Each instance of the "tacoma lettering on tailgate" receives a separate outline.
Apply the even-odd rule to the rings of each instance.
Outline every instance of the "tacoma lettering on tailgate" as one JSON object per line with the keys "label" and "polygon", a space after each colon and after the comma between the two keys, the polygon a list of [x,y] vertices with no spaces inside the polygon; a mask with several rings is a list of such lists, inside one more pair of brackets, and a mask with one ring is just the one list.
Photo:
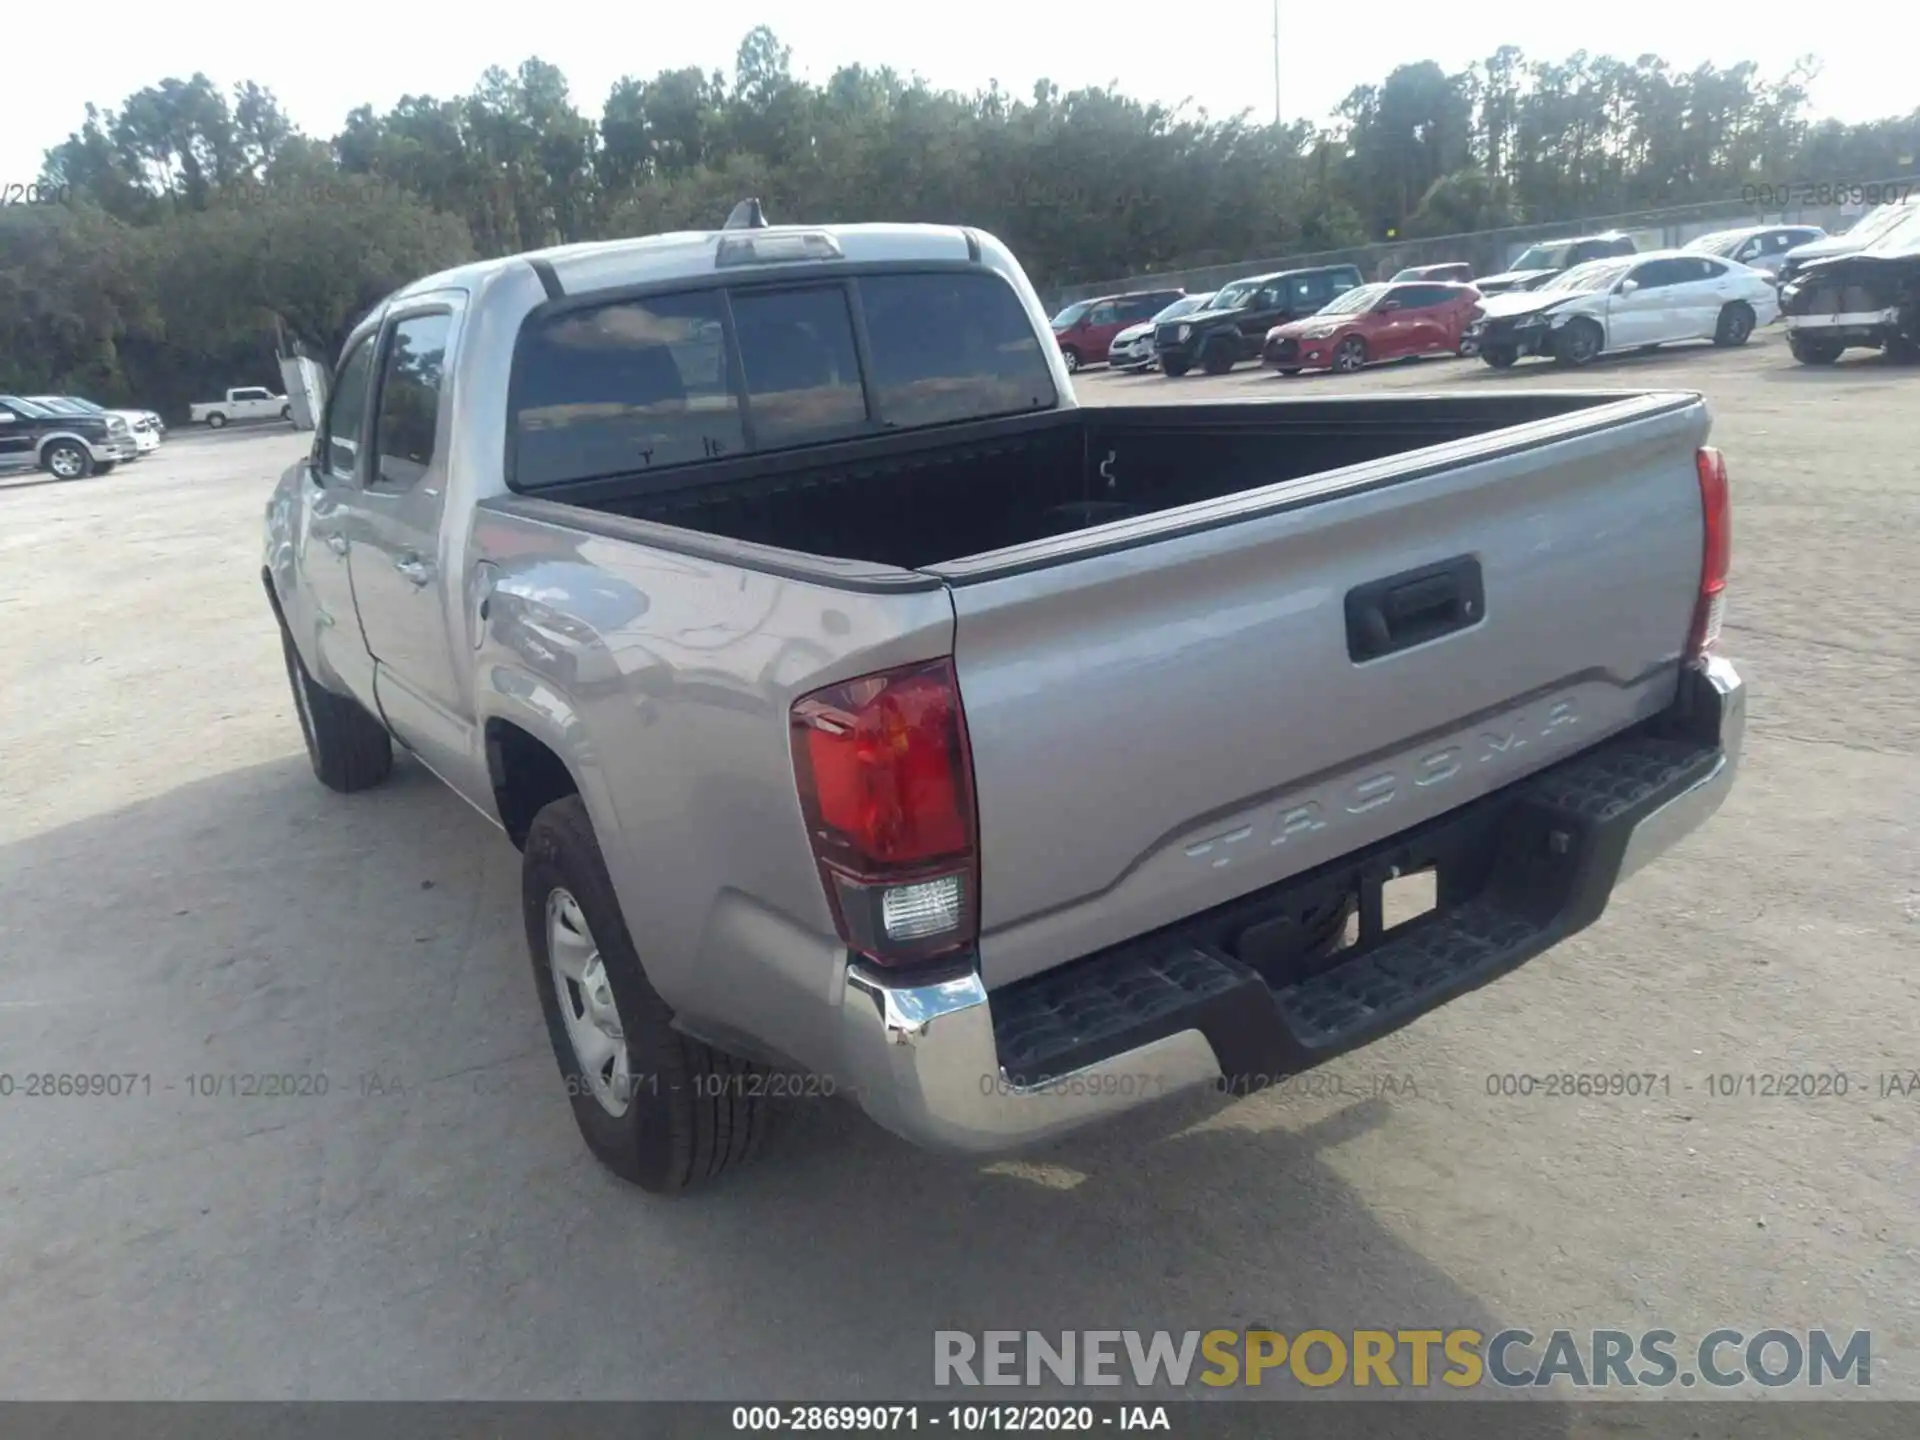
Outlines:
{"label": "tacoma lettering on tailgate", "polygon": [[1503,716],[1435,749],[1417,752],[1370,770],[1357,779],[1343,777],[1305,798],[1293,796],[1258,817],[1184,846],[1184,855],[1211,868],[1228,868],[1235,860],[1265,848],[1281,847],[1358,816],[1391,806],[1410,792],[1431,792],[1471,774],[1475,793],[1485,793],[1532,764],[1536,751],[1570,738],[1579,721],[1577,702],[1569,695]]}

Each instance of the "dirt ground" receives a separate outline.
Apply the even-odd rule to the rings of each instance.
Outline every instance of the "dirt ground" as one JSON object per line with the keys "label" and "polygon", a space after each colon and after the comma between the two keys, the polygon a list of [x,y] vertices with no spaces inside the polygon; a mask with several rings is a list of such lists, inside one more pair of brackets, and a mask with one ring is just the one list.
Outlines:
{"label": "dirt ground", "polygon": [[[1774,334],[1736,352],[1695,350],[1596,366],[1581,384],[1701,389],[1734,475],[1735,566],[1724,646],[1752,687],[1746,772],[1719,818],[1619,891],[1601,923],[1543,958],[1291,1091],[1177,1103],[1013,1164],[916,1154],[840,1103],[810,1104],[768,1160],[697,1199],[657,1204],[608,1177],[577,1141],[549,1055],[517,920],[517,854],[414,764],[362,797],[330,795],[309,774],[258,575],[262,507],[272,478],[306,443],[282,429],[176,436],[155,456],[85,483],[0,482],[0,1091],[0,1392],[10,1398],[553,1397],[885,1399],[930,1394],[935,1329],[1592,1328],[1871,1330],[1873,1394],[1920,1399],[1920,1094],[1883,1094],[1886,1077],[1920,1070],[1920,720],[1919,372],[1862,356],[1825,371],[1796,366]],[[1340,378],[1082,376],[1087,402],[1567,383],[1552,370],[1444,360]],[[1571,1071],[1665,1075],[1666,1094],[1610,1099],[1489,1096],[1488,1076]],[[1846,1094],[1807,1099],[1716,1093],[1708,1076],[1845,1075]],[[34,1074],[150,1076],[120,1096],[28,1096]],[[303,1076],[291,1097],[239,1097],[226,1076]]]}

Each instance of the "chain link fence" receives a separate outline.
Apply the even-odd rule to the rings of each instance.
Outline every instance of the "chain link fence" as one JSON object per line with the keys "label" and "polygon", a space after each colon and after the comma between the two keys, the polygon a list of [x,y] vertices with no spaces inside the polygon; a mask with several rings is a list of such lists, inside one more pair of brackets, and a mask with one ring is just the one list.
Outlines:
{"label": "chain link fence", "polygon": [[1920,175],[1844,186],[1749,185],[1738,199],[1445,236],[1405,240],[1134,275],[1096,282],[1041,289],[1049,311],[1081,299],[1148,289],[1179,288],[1191,293],[1210,292],[1231,281],[1284,269],[1344,263],[1355,264],[1367,280],[1385,280],[1404,267],[1467,262],[1478,276],[1503,272],[1527,246],[1542,241],[1615,230],[1631,235],[1640,251],[1676,247],[1709,231],[1767,224],[1810,224],[1835,232],[1884,199],[1920,194]]}

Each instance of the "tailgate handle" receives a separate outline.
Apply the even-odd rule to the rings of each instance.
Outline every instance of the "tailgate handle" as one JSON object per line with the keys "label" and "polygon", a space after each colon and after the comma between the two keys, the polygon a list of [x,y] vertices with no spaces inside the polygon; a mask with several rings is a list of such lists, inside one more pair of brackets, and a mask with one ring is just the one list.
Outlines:
{"label": "tailgate handle", "polygon": [[1478,624],[1484,615],[1484,594],[1481,570],[1477,557],[1464,556],[1358,586],[1347,594],[1345,602],[1349,656],[1357,663],[1373,660]]}

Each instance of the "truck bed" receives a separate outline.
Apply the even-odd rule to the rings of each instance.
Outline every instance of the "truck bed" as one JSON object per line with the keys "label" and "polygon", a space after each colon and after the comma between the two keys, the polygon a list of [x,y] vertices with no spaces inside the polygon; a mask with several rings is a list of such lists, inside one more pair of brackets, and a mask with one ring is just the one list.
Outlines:
{"label": "truck bed", "polygon": [[1362,397],[1164,407],[1099,407],[959,428],[891,446],[886,438],[713,476],[595,481],[506,509],[704,558],[719,576],[735,566],[855,590],[945,589],[952,610],[951,646],[970,739],[980,838],[980,972],[989,988],[1016,982],[1376,845],[1646,722],[1672,703],[1698,594],[1704,529],[1695,457],[1710,428],[1704,404],[1690,393],[1532,392],[1479,397]]}
{"label": "truck bed", "polygon": [[630,518],[817,556],[922,570],[1113,522],[1136,519],[1522,426],[1566,418],[1627,398],[1615,392],[1532,392],[1482,397],[1363,397],[1167,406],[1088,407],[820,448],[818,452],[685,472],[675,479],[647,476],[585,482],[541,492],[549,499]]}

